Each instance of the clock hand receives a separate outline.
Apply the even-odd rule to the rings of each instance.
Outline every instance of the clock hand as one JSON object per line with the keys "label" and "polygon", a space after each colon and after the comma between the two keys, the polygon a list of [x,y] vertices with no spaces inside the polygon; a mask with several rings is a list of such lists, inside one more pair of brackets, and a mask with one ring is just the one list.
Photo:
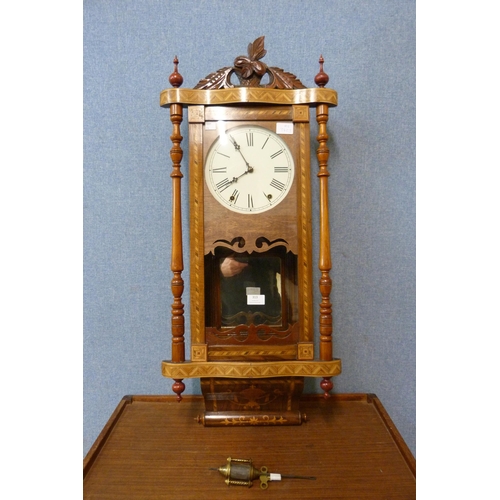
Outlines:
{"label": "clock hand", "polygon": [[233,177],[232,183],[233,182],[237,182],[238,179],[244,175],[249,174],[247,173],[252,173],[254,169],[252,168],[254,167],[249,166],[247,170],[240,175],[236,177]]}
{"label": "clock hand", "polygon": [[225,190],[226,188],[232,184],[237,182],[239,178],[248,173],[249,173],[249,170],[247,170],[237,177],[234,177],[230,180],[226,179],[223,183],[221,190]]}
{"label": "clock hand", "polygon": [[229,138],[231,142],[239,153],[243,159],[247,167],[247,171],[244,173],[249,173],[253,172],[254,168],[248,163],[243,154],[241,151],[241,147],[240,146],[230,134],[228,134]]}

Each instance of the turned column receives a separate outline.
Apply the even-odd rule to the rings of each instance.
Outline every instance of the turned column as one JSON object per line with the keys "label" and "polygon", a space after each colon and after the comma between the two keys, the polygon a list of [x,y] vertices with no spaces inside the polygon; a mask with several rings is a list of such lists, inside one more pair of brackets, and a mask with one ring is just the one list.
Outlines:
{"label": "turned column", "polygon": [[[332,351],[332,334],[333,330],[332,307],[330,296],[332,285],[332,281],[329,274],[331,269],[330,234],[329,221],[328,194],[328,179],[329,175],[328,168],[329,150],[327,145],[328,137],[327,129],[328,115],[328,104],[319,104],[316,109],[316,117],[318,125],[318,134],[317,139],[319,146],[317,150],[319,187],[320,224],[319,243],[319,267],[321,274],[319,285],[321,296],[319,324],[320,340],[320,360],[325,361],[333,360]],[[315,83],[320,87],[324,87],[330,78],[323,70],[323,56],[319,58],[320,70],[315,79]],[[325,397],[328,397],[328,392],[334,387],[331,378],[324,378],[320,384],[325,393]]]}
{"label": "turned column", "polygon": [[[185,362],[185,348],[184,335],[185,331],[184,308],[182,297],[184,289],[184,281],[182,277],[183,263],[182,223],[181,210],[181,180],[183,176],[181,169],[181,163],[183,156],[183,151],[180,145],[183,138],[180,132],[180,126],[183,119],[183,109],[181,104],[175,103],[170,105],[170,118],[173,129],[171,137],[172,145],[170,155],[172,162],[172,170],[171,174],[172,182],[172,238],[171,269],[173,273],[171,288],[174,299],[171,310],[172,314],[171,322],[172,330],[172,362]],[[178,60],[175,56],[174,63],[174,71],[168,79],[173,87],[178,88],[184,81],[177,69]],[[181,395],[185,388],[182,379],[174,379],[173,390],[177,395],[178,402],[182,399]]]}

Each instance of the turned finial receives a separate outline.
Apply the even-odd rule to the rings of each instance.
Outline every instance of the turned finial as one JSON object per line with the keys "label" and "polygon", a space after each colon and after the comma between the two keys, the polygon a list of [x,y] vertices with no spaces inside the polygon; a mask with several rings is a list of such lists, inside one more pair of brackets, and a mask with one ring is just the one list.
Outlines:
{"label": "turned finial", "polygon": [[174,87],[177,88],[181,86],[183,82],[183,78],[181,74],[178,71],[178,64],[179,62],[177,56],[175,56],[173,61],[174,65],[174,70],[172,74],[170,75],[169,80],[170,84]]}
{"label": "turned finial", "polygon": [[183,379],[174,379],[174,383],[172,387],[173,392],[177,394],[177,402],[181,402],[182,398],[181,394],[183,393],[185,389],[185,385],[182,380]]}
{"label": "turned finial", "polygon": [[322,388],[324,392],[323,397],[326,399],[328,399],[332,396],[328,393],[333,389],[333,382],[331,381],[331,377],[324,377],[320,383],[320,387]]}
{"label": "turned finial", "polygon": [[322,54],[319,59],[320,69],[314,80],[318,87],[323,87],[327,84],[329,80],[329,75],[324,72],[323,68],[324,60]]}

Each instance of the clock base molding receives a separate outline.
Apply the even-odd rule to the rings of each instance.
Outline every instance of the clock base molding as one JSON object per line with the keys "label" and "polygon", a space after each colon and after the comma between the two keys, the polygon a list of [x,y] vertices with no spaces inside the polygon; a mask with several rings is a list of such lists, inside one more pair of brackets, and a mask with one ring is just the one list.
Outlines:
{"label": "clock base molding", "polygon": [[236,362],[226,361],[222,363],[212,362],[194,362],[186,361],[181,363],[168,361],[162,361],[162,375],[167,378],[182,379],[211,377],[232,378],[265,378],[293,376],[298,377],[318,377],[329,378],[340,374],[342,370],[341,359],[336,359],[329,361],[286,361]]}
{"label": "clock base molding", "polygon": [[185,387],[182,379],[199,378],[205,404],[205,413],[197,416],[197,421],[205,426],[213,427],[244,426],[277,426],[300,425],[306,421],[306,416],[300,411],[299,402],[303,391],[304,377],[323,377],[320,384],[326,399],[333,387],[331,377],[339,375],[342,369],[340,358],[329,361],[291,361],[233,362],[187,361],[180,363],[162,361],[162,375],[176,381],[172,389],[178,394],[178,401],[182,400],[181,394]]}
{"label": "clock base molding", "polygon": [[197,418],[199,422],[207,426],[249,425],[261,426],[300,425],[306,420],[299,407],[299,400],[302,394],[305,377],[323,377],[320,385],[324,392],[324,397],[328,398],[333,386],[330,378],[341,373],[341,359],[335,359],[331,361],[274,361],[252,362],[192,362],[188,361],[180,363],[162,361],[162,375],[175,380],[173,387],[179,402],[185,386],[182,380],[189,378],[199,378],[205,403],[205,414]]}

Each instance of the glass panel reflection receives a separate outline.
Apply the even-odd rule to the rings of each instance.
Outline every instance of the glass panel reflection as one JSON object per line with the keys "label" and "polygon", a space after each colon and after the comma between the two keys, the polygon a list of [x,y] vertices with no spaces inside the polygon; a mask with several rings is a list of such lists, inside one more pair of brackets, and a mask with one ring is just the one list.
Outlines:
{"label": "glass panel reflection", "polygon": [[282,326],[281,259],[276,256],[253,256],[233,254],[219,259],[219,263],[221,286],[221,327],[230,327],[243,324],[265,324],[275,326]]}

